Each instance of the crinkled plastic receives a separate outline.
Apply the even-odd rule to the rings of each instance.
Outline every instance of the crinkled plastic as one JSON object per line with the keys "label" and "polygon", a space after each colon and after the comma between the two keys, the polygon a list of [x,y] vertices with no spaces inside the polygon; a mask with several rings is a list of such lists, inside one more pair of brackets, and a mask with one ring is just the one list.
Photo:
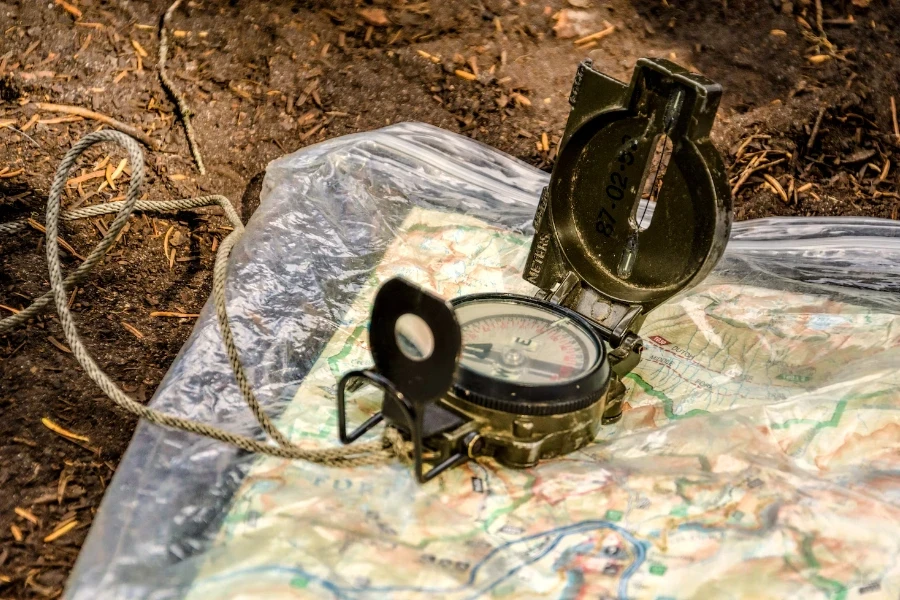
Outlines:
{"label": "crinkled plastic", "polygon": [[[327,467],[262,459],[195,435],[141,424],[109,488],[66,590],[68,598],[294,597],[389,598],[505,596],[520,598],[633,597],[844,597],[848,592],[879,591],[893,598],[900,589],[900,374],[900,225],[891,221],[855,218],[776,218],[736,223],[725,255],[708,280],[659,307],[642,331],[648,350],[628,384],[626,417],[583,452],[519,472],[489,462],[454,470],[439,481],[418,487],[403,464],[335,472]],[[261,401],[292,437],[315,445],[336,444],[329,372],[366,358],[357,336],[377,282],[398,271],[450,295],[500,288],[528,292],[519,278],[536,203],[548,176],[494,149],[427,125],[408,123],[328,141],[272,162],[267,171],[260,205],[231,259],[227,284],[228,310],[244,365]],[[210,304],[151,401],[155,408],[247,434],[261,434],[241,399],[225,356]]]}

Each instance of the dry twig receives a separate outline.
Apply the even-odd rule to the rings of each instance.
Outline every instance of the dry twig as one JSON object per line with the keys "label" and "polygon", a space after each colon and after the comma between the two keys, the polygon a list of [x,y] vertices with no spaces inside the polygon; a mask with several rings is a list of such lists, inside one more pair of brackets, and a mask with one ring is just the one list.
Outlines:
{"label": "dry twig", "polygon": [[59,524],[52,532],[42,540],[46,543],[50,543],[61,537],[73,529],[78,525],[78,521],[73,518]]}
{"label": "dry twig", "polygon": [[144,339],[144,334],[142,333],[135,327],[126,322],[122,321],[121,325],[136,337],[136,338],[140,339]]}
{"label": "dry twig", "polygon": [[41,421],[43,425],[55,433],[70,440],[85,442],[90,442],[90,438],[76,434],[60,426],[47,417],[43,417]]}
{"label": "dry twig", "polygon": [[818,114],[815,122],[809,139],[806,146],[807,152],[811,150],[814,144],[817,137],[826,108],[824,105],[820,110]]}
{"label": "dry twig", "polygon": [[198,145],[196,141],[191,120],[192,112],[181,95],[175,89],[171,80],[166,73],[166,64],[168,53],[168,38],[167,27],[171,16],[183,0],[175,0],[164,14],[161,21],[159,33],[160,41],[158,55],[158,62],[159,78],[162,86],[175,103],[178,115],[183,124],[189,147],[200,174],[204,175],[206,171]]}
{"label": "dry twig", "polygon": [[34,106],[39,110],[69,114],[91,119],[108,125],[114,129],[121,131],[133,137],[154,150],[158,150],[158,144],[142,131],[113,118],[94,111],[75,106],[47,103],[34,103]]}
{"label": "dry twig", "polygon": [[[61,246],[71,255],[82,261],[86,259],[81,255],[67,242],[60,236],[57,236],[57,240],[60,246]],[[46,234],[46,228],[41,224],[31,218],[27,219],[27,221],[30,226],[40,232]]]}
{"label": "dry twig", "polygon": [[576,46],[600,40],[612,34],[615,30],[615,26],[605,22],[606,28],[602,30],[578,39],[573,42]]}
{"label": "dry twig", "polygon": [[898,126],[898,120],[896,103],[895,98],[891,95],[890,102],[891,106],[892,122],[895,136],[900,141],[900,126]]}
{"label": "dry twig", "polygon": [[790,202],[787,194],[780,183],[776,178],[771,175],[767,174],[763,174],[763,177],[765,180],[781,198],[786,204]]}

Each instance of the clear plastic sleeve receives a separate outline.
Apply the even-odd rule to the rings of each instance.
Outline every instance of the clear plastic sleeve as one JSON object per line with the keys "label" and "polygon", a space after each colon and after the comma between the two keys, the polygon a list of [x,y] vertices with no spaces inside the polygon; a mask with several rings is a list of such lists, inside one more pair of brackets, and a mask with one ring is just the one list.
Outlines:
{"label": "clear plastic sleeve", "polygon": [[[642,331],[648,347],[641,365],[629,379],[627,416],[585,451],[521,472],[508,471],[494,464],[473,465],[420,488],[403,465],[353,470],[334,480],[375,486],[353,501],[338,484],[318,485],[332,476],[324,466],[278,464],[191,434],[141,424],[112,481],[69,583],[65,596],[78,599],[215,597],[466,598],[480,594],[523,598],[576,597],[573,592],[624,597],[754,596],[754,589],[776,597],[838,594],[866,586],[899,595],[900,580],[900,378],[900,224],[879,219],[773,218],[735,224],[726,254],[709,278],[656,310]],[[529,291],[517,275],[525,258],[536,201],[549,176],[489,147],[427,125],[410,123],[327,141],[270,163],[259,207],[231,258],[227,285],[228,309],[243,363],[261,401],[293,438],[320,445],[337,445],[332,412],[327,412],[327,374],[330,343],[347,342],[351,360],[364,360],[364,345],[351,345],[377,281],[399,271],[449,296],[487,289]],[[151,402],[158,409],[252,435],[261,433],[241,401],[209,303]],[[427,245],[472,232],[451,241],[472,255],[471,263],[434,260]],[[305,412],[304,380],[322,371],[322,402]],[[284,491],[260,487],[254,476],[284,467]],[[400,241],[431,226],[457,229],[410,243]],[[472,507],[474,495],[493,509]],[[273,510],[284,519],[266,524]]]}

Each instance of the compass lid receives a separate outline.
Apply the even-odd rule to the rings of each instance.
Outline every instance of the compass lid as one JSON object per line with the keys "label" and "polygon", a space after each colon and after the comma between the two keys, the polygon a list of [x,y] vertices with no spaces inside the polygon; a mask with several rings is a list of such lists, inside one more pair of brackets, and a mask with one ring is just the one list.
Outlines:
{"label": "compass lid", "polygon": [[663,59],[639,59],[628,86],[593,69],[589,60],[579,65],[570,99],[572,107],[550,182],[542,195],[534,220],[536,232],[523,276],[555,300],[574,309],[610,331],[625,318],[647,313],[677,292],[697,283],[706,276],[724,252],[732,221],[732,202],[724,165],[709,136],[722,92],[721,86]]}

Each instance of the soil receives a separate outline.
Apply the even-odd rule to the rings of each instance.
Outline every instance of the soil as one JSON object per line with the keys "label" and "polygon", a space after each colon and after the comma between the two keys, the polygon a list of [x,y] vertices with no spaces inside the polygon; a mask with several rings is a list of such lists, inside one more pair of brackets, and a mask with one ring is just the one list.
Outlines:
{"label": "soil", "polygon": [[[349,1],[188,1],[173,15],[169,71],[191,108],[208,175],[198,176],[172,105],[156,75],[157,26],[169,0],[76,0],[49,2],[0,0],[0,222],[31,216],[40,222],[55,167],[73,142],[100,124],[34,108],[35,101],[83,106],[141,128],[162,145],[161,152],[147,152],[146,198],[157,201],[217,192],[229,196],[246,219],[257,205],[260,178],[269,160],[322,140],[407,120],[424,121],[482,141],[541,168],[551,169],[568,110],[567,97],[577,62],[589,56],[600,70],[626,80],[637,57],[667,56],[722,83],[726,92],[713,138],[725,156],[735,190],[735,216],[740,219],[778,215],[860,215],[897,219],[900,142],[891,101],[900,94],[900,14],[889,0],[824,0],[821,35],[812,0],[585,0]],[[52,312],[0,339],[0,599],[59,596],[108,483],[133,432],[136,420],[113,406],[75,363]],[[227,232],[219,212],[208,209],[178,214],[136,216],[108,258],[70,298],[83,335],[100,365],[136,399],[147,402],[193,327],[193,318],[151,317],[154,311],[197,313],[209,294],[214,248]],[[0,317],[26,306],[48,288],[41,233],[30,228],[0,239]],[[63,206],[99,203],[124,193],[128,170],[110,187],[104,174],[68,188]],[[83,256],[100,238],[110,217],[65,224],[62,236]],[[89,150],[74,176],[117,167],[123,153],[106,147]],[[616,27],[612,34],[594,43],[575,45],[573,40],[605,28],[604,19]],[[167,231],[175,262],[163,250]],[[79,259],[66,255],[63,268],[73,268]]]}

